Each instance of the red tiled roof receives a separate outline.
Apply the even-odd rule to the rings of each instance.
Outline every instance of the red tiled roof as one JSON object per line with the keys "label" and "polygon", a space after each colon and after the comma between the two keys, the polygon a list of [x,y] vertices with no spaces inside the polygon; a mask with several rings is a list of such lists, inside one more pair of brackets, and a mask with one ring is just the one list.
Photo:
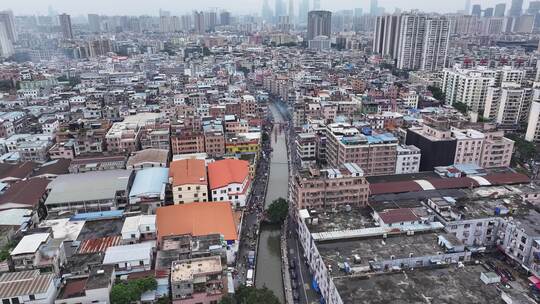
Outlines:
{"label": "red tiled roof", "polygon": [[203,236],[213,234],[220,234],[224,236],[225,240],[238,240],[237,231],[230,202],[203,202],[201,203],[193,203],[163,207],[159,207],[156,212],[156,220],[158,239],[159,241],[165,236],[190,234],[194,236]]}
{"label": "red tiled roof", "polygon": [[0,179],[11,178],[23,179],[29,176],[37,166],[37,164],[32,162],[23,162],[25,163],[14,164],[10,164],[0,163]]}
{"label": "red tiled roof", "polygon": [[205,160],[195,159],[186,159],[184,160],[173,161],[170,165],[169,175],[173,180],[173,186],[178,186],[188,184],[194,184],[205,185],[207,184]]}
{"label": "red tiled roof", "polygon": [[0,205],[11,203],[28,205],[29,207],[36,206],[40,200],[47,191],[47,186],[50,181],[44,178],[33,178],[28,180],[20,181],[10,186],[3,195],[0,195]]}
{"label": "red tiled roof", "polygon": [[84,253],[88,253],[105,252],[107,248],[115,246],[119,244],[121,240],[121,236],[109,236],[104,238],[92,239],[84,240],[81,244],[79,248],[78,253],[82,254]]}
{"label": "red tiled roof", "polygon": [[374,195],[390,193],[395,193],[412,192],[423,191],[422,187],[417,183],[413,181],[398,181],[396,182],[372,183],[369,185],[370,189],[370,195]]}
{"label": "red tiled roof", "polygon": [[208,164],[208,174],[210,189],[215,189],[224,187],[230,184],[235,183],[242,184],[249,176],[249,163],[248,161],[233,159],[225,159]]}
{"label": "red tiled roof", "polygon": [[526,175],[518,173],[497,173],[493,174],[490,174],[483,177],[491,183],[495,185],[514,184],[521,184],[530,182],[530,179]]}
{"label": "red tiled roof", "polygon": [[404,208],[400,209],[393,209],[385,211],[378,213],[383,222],[387,224],[406,222],[416,221],[420,219],[418,217],[411,209],[407,208]]}
{"label": "red tiled roof", "polygon": [[474,188],[479,186],[478,182],[473,179],[466,177],[461,177],[459,178],[437,178],[427,179],[427,181],[431,183],[435,188],[436,189],[440,190],[441,189],[452,189],[467,188],[471,187],[471,184]]}

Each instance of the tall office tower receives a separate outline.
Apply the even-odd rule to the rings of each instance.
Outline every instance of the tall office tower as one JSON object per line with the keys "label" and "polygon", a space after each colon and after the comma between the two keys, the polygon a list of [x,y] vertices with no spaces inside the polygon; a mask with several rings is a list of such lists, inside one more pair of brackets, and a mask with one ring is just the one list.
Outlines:
{"label": "tall office tower", "polygon": [[172,29],[173,27],[172,20],[171,16],[166,15],[162,15],[161,17],[160,15],[160,22],[159,29],[160,27],[160,32],[165,33],[166,33],[174,31]]}
{"label": "tall office tower", "polygon": [[101,23],[100,16],[97,14],[88,14],[88,20],[89,28],[91,32],[100,32],[101,30]]}
{"label": "tall office tower", "polygon": [[306,24],[309,10],[309,0],[301,0],[300,6],[299,9],[299,23],[304,24]]}
{"label": "tall office tower", "polygon": [[192,20],[190,15],[182,15],[180,19],[181,26],[181,30],[186,31],[186,32],[191,30],[192,26]]}
{"label": "tall office tower", "polygon": [[313,0],[313,10],[320,10],[321,8],[320,0]]}
{"label": "tall office tower", "polygon": [[279,17],[287,15],[286,11],[286,7],[283,0],[275,0],[275,12],[274,10],[275,16],[274,14],[276,23],[277,22]]}
{"label": "tall office tower", "polygon": [[484,15],[482,16],[487,17],[493,17],[494,9],[492,7],[488,7],[490,8],[486,8],[484,11]]}
{"label": "tall office tower", "polygon": [[465,14],[470,14],[471,12],[471,0],[466,0],[465,2],[465,6],[464,8]]}
{"label": "tall office tower", "polygon": [[494,12],[494,17],[504,17],[505,15],[506,8],[506,4],[504,3],[498,3],[500,4],[496,4]]}
{"label": "tall office tower", "polygon": [[386,15],[384,16],[378,16],[376,20],[375,29],[374,41],[373,46],[373,52],[385,56],[390,56],[393,58],[395,58],[397,54],[397,50],[399,38],[400,15]]}
{"label": "tall office tower", "polygon": [[294,0],[289,0],[289,4],[288,11],[289,21],[292,23],[294,23],[295,17],[296,17],[294,7]]}
{"label": "tall office tower", "polygon": [[13,13],[11,10],[0,11],[0,23],[3,23],[7,34],[12,43],[16,43],[18,39],[18,35],[17,35]]}
{"label": "tall office tower", "polygon": [[481,17],[482,9],[481,10],[481,5],[477,4],[476,4],[472,6],[471,16],[472,14],[472,16]]}
{"label": "tall office tower", "polygon": [[379,0],[371,0],[370,5],[370,15],[373,16],[377,16],[379,14],[378,1]]}
{"label": "tall office tower", "polygon": [[318,36],[327,36],[329,39],[331,36],[331,17],[332,13],[329,11],[310,11],[308,15],[307,38],[308,41]]}
{"label": "tall office tower", "polygon": [[222,25],[226,26],[231,24],[231,16],[230,12],[226,11],[222,11],[220,14],[220,25]]}
{"label": "tall office tower", "polygon": [[406,14],[401,16],[399,32],[399,38],[397,53],[397,67],[400,69],[415,70],[419,69],[424,70],[434,71],[443,69],[446,63],[450,30],[450,22],[446,17],[440,16],[431,16],[423,14]]}
{"label": "tall office tower", "polygon": [[9,37],[8,32],[6,28],[7,28],[3,22],[0,22],[0,58],[5,58],[9,57],[14,54],[14,50],[12,42]]}
{"label": "tall office tower", "polygon": [[272,21],[273,17],[273,14],[269,4],[269,0],[265,0],[263,1],[262,12],[262,16],[264,20],[268,22]]}
{"label": "tall office tower", "polygon": [[214,31],[215,31],[215,27],[217,23],[217,13],[214,11],[208,11],[204,13],[204,26],[205,30]]}
{"label": "tall office tower", "polygon": [[509,16],[512,17],[518,17],[522,14],[523,0],[512,0],[511,5],[509,12]]}
{"label": "tall office tower", "polygon": [[529,4],[529,8],[527,9],[527,13],[530,14],[536,14],[540,12],[540,1],[530,1]]}
{"label": "tall office tower", "polygon": [[195,32],[199,34],[203,34],[205,31],[205,27],[204,14],[202,11],[198,12],[199,11],[194,11],[193,15],[194,25]]}
{"label": "tall office tower", "polygon": [[70,15],[64,13],[59,15],[59,20],[63,38],[68,39],[73,39],[73,34],[71,20]]}

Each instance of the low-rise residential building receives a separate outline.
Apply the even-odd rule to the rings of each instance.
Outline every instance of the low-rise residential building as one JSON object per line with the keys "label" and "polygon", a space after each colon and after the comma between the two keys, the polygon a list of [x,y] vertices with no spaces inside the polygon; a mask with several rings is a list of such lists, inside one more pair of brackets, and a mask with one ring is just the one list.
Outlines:
{"label": "low-rise residential building", "polygon": [[369,185],[365,178],[362,170],[357,164],[351,163],[347,163],[338,169],[331,168],[325,169],[318,169],[312,168],[302,170],[295,176],[291,186],[293,201],[297,204],[296,208],[311,208],[315,209],[324,208],[334,208],[338,206],[364,206],[368,203],[369,189]]}
{"label": "low-rise residential building", "polygon": [[251,184],[251,181],[248,161],[233,159],[223,159],[208,164],[208,174],[209,188],[212,201],[230,201],[236,207],[245,207]]}
{"label": "low-rise residential building", "polygon": [[107,248],[103,261],[103,265],[110,265],[114,266],[114,269],[117,276],[137,272],[149,271],[152,267],[155,245],[155,241],[147,241],[147,242],[117,246]]}
{"label": "low-rise residential building", "polygon": [[135,152],[129,158],[126,164],[127,169],[131,169],[138,170],[145,168],[160,167],[164,168],[168,166],[169,160],[169,149],[155,149],[151,148]]}
{"label": "low-rise residential building", "polygon": [[139,129],[132,129],[129,125],[122,122],[117,122],[112,125],[105,136],[107,151],[120,154],[129,153],[139,150]]}
{"label": "low-rise residential building", "polygon": [[395,174],[400,174],[415,173],[419,172],[421,156],[421,152],[420,149],[412,145],[401,145],[397,147],[396,169]]}
{"label": "low-rise residential building", "polygon": [[385,175],[394,174],[396,162],[398,141],[396,137],[389,133],[366,135],[362,134],[358,129],[346,123],[335,123],[327,126],[326,157],[330,166],[337,167],[346,163],[355,163],[362,169],[366,176],[377,175]]}
{"label": "low-rise residential building", "polygon": [[165,199],[166,186],[168,182],[169,170],[168,168],[147,168],[136,172],[132,187],[131,188],[129,194],[129,205],[137,205],[145,212],[150,213],[154,213],[156,208],[164,203]]}
{"label": "low-rise residential building", "polygon": [[205,202],[161,207],[156,210],[156,228],[158,247],[163,246],[165,239],[173,236],[190,235],[194,237],[199,237],[218,234],[227,245],[226,256],[228,265],[234,263],[237,254],[239,237],[238,233],[239,229],[239,214],[234,211],[230,202]]}
{"label": "low-rise residential building", "polygon": [[205,304],[216,303],[227,293],[226,277],[223,271],[224,267],[221,261],[221,256],[213,256],[174,261],[171,267],[171,291],[173,303],[183,304],[184,303],[201,303]]}
{"label": "low-rise residential building", "polygon": [[32,304],[53,304],[56,294],[55,275],[50,273],[44,274],[40,274],[40,270],[27,270],[29,271],[24,271],[5,273],[0,276],[0,299],[2,303],[9,304],[27,303]]}
{"label": "low-rise residential building", "polygon": [[95,153],[102,153],[105,151],[106,143],[105,137],[111,125],[110,121],[106,120],[81,120],[68,123],[61,124],[59,130],[56,134],[56,142],[60,143],[69,141],[73,139],[74,141],[74,151],[76,156]]}
{"label": "low-rise residential building", "polygon": [[174,204],[181,204],[195,202],[207,202],[209,199],[206,165],[204,160],[196,159],[186,159],[171,162],[169,172],[169,179],[172,186],[173,198]]}
{"label": "low-rise residential building", "polygon": [[147,241],[148,240],[156,240],[156,215],[138,215],[136,216],[130,216],[125,218],[121,233],[122,235],[122,242],[125,244],[130,244]]}
{"label": "low-rise residential building", "polygon": [[82,277],[68,278],[61,286],[54,302],[56,304],[80,304],[103,303],[110,303],[111,301],[109,296],[115,280],[115,274],[113,266],[99,266],[92,269],[88,275]]}

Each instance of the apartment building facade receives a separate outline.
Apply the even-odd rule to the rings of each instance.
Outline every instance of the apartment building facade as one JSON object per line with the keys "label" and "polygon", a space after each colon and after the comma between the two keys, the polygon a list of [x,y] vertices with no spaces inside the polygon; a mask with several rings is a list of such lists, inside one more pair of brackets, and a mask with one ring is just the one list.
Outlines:
{"label": "apartment building facade", "polygon": [[291,191],[294,201],[299,209],[317,209],[330,208],[347,205],[352,206],[366,206],[369,194],[369,185],[364,176],[362,169],[356,163],[347,163],[337,169],[330,168],[326,169],[318,169],[314,168],[304,169],[295,176],[291,187]]}

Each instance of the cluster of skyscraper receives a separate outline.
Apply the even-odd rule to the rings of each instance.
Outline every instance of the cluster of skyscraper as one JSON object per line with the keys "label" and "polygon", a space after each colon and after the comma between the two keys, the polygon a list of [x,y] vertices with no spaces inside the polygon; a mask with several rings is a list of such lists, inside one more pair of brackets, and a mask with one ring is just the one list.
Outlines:
{"label": "cluster of skyscraper", "polygon": [[407,14],[381,16],[377,17],[373,49],[374,52],[382,55],[389,56],[395,60],[397,68],[409,70],[439,70],[445,67],[450,33],[450,22],[445,16],[429,15],[421,13],[409,13]]}

